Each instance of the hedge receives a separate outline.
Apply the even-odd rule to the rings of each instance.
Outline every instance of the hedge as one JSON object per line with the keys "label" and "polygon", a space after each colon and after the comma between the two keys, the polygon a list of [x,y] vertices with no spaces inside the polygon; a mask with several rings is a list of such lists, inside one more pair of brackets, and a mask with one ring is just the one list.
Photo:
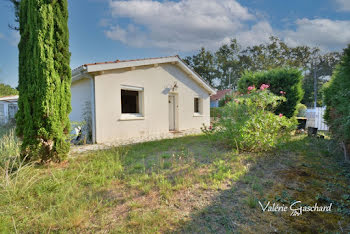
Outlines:
{"label": "hedge", "polygon": [[286,68],[279,68],[273,70],[251,73],[253,72],[245,72],[241,78],[238,83],[238,88],[239,92],[244,93],[248,93],[248,86],[254,86],[258,89],[262,84],[266,84],[270,85],[269,90],[273,93],[280,96],[284,95],[286,98],[286,102],[282,103],[276,110],[275,113],[277,114],[281,113],[287,117],[291,117],[294,115],[297,105],[302,99],[304,93],[302,87],[302,81],[303,79],[302,72],[296,69]]}
{"label": "hedge", "polygon": [[349,154],[350,152],[350,43],[344,51],[344,55],[340,63],[336,68],[334,72],[330,81],[325,84],[324,90],[324,101],[327,107],[326,108],[325,116],[324,117],[328,125],[333,136],[342,143],[346,160],[350,160]]}

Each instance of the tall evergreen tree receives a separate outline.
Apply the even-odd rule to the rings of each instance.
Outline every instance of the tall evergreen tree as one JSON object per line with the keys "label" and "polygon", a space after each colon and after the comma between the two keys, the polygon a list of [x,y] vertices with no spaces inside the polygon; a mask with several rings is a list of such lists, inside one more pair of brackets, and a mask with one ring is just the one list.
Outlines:
{"label": "tall evergreen tree", "polygon": [[71,96],[70,91],[71,78],[68,23],[68,7],[67,0],[21,0],[19,7],[19,28],[21,39],[19,45],[19,91],[20,95],[19,100],[19,110],[16,117],[17,123],[17,134],[23,139],[22,148],[22,156],[25,156],[31,160],[51,161],[59,161],[65,158],[69,151],[70,144],[68,140],[69,129],[70,125],[68,115],[71,110],[70,100]]}
{"label": "tall evergreen tree", "polygon": [[341,142],[343,147],[345,160],[350,162],[350,43],[344,51],[343,56],[340,62],[336,67],[333,73],[331,80],[325,84],[324,91],[324,101],[327,107],[326,112],[324,118],[326,121],[334,138]]}

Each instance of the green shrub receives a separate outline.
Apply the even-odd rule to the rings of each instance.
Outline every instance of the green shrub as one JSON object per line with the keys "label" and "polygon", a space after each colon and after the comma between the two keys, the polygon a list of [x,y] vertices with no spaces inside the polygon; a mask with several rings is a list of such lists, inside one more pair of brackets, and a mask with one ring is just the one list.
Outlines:
{"label": "green shrub", "polygon": [[328,125],[333,136],[343,144],[344,151],[346,160],[350,160],[349,151],[350,153],[350,43],[344,51],[344,55],[340,63],[336,68],[330,81],[325,86],[323,90],[324,92],[324,101],[327,107],[324,118]]}
{"label": "green shrub", "polygon": [[243,151],[266,151],[270,150],[288,139],[296,126],[296,122],[295,118],[287,118],[281,114],[277,115],[272,112],[278,107],[278,105],[285,101],[285,97],[275,95],[266,89],[267,85],[264,90],[256,90],[249,87],[251,89],[249,94],[242,95],[227,103],[224,107],[220,108],[220,117],[211,127],[202,129],[211,139],[220,141],[220,142]]}
{"label": "green shrub", "polygon": [[303,97],[302,82],[303,77],[301,71],[296,69],[282,68],[267,71],[254,73],[250,72],[246,72],[238,82],[238,88],[241,93],[246,93],[249,86],[259,87],[263,84],[268,84],[270,87],[270,91],[276,95],[286,97],[286,101],[279,106],[277,108],[275,113],[281,113],[287,117],[291,117],[295,114],[296,107]]}
{"label": "green shrub", "polygon": [[232,101],[233,97],[233,95],[226,94],[224,97],[225,98],[220,99],[219,102],[219,107],[223,107],[227,102]]}
{"label": "green shrub", "polygon": [[214,108],[210,108],[210,117],[217,118],[219,115],[220,111],[220,107],[216,107]]}
{"label": "green shrub", "polygon": [[306,105],[302,104],[303,103],[298,103],[296,107],[295,115],[298,117],[304,117],[306,116],[306,112],[307,108]]}

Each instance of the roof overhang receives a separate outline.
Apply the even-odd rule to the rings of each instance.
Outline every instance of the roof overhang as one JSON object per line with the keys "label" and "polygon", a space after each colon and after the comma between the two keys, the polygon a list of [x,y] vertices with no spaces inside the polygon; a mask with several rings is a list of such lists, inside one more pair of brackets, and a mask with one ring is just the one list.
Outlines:
{"label": "roof overhang", "polygon": [[17,95],[12,95],[14,96],[10,96],[0,97],[0,101],[10,102],[14,102],[18,101],[19,96]]}
{"label": "roof overhang", "polygon": [[211,95],[215,94],[216,90],[203,80],[203,78],[189,67],[179,56],[170,56],[172,57],[156,58],[145,59],[139,60],[135,60],[119,61],[106,63],[86,64],[77,68],[72,71],[72,82],[77,81],[86,77],[93,73],[104,71],[119,69],[128,68],[161,64],[173,64],[177,66],[187,74],[191,78],[195,81],[201,86]]}

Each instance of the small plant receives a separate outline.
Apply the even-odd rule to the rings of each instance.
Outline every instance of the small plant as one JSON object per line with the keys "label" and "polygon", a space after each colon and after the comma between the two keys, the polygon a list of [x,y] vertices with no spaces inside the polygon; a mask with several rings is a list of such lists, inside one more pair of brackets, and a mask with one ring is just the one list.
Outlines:
{"label": "small plant", "polygon": [[12,160],[16,158],[20,153],[20,142],[18,138],[16,136],[14,127],[10,127],[8,128],[4,128],[2,135],[2,137],[0,134],[0,166],[3,167],[8,160]]}
{"label": "small plant", "polygon": [[221,160],[217,161],[215,161],[214,164],[215,169],[212,174],[212,178],[217,181],[219,181],[219,182],[231,177],[231,170],[230,166],[225,163],[225,161]]}
{"label": "small plant", "polygon": [[202,128],[202,131],[213,139],[239,150],[250,151],[268,151],[289,139],[292,131],[296,128],[296,120],[293,118],[289,119],[282,114],[275,115],[273,112],[280,104],[286,100],[284,96],[276,96],[268,90],[269,86],[265,84],[261,85],[259,90],[256,90],[255,86],[248,86],[248,94],[242,94],[226,104],[220,111],[220,118],[211,126]]}
{"label": "small plant", "polygon": [[92,122],[91,107],[91,103],[89,102],[85,102],[83,109],[82,115],[83,119],[81,122],[77,121],[71,122],[71,127],[72,131],[70,135],[70,140],[73,144],[80,145],[90,143],[92,142]]}
{"label": "small plant", "polygon": [[244,200],[247,205],[251,208],[254,209],[252,208],[256,208],[258,203],[256,198],[251,194]]}

